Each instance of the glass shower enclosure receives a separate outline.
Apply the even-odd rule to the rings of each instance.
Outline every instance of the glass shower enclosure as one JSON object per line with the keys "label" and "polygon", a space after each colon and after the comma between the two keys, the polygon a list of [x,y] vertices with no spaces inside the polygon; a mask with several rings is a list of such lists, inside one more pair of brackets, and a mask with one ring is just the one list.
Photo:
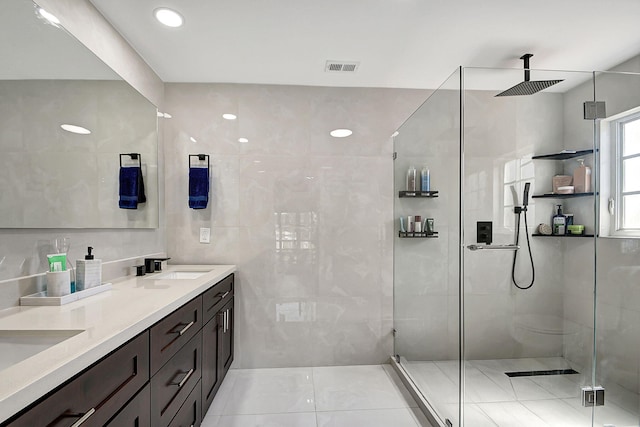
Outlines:
{"label": "glass shower enclosure", "polygon": [[[640,75],[632,73],[531,70],[527,79],[522,69],[458,68],[394,134],[395,243],[394,248],[394,357],[396,367],[417,392],[434,426],[485,426],[640,426],[640,171],[640,112]],[[512,96],[495,96],[501,92],[529,79],[545,87],[536,93]],[[407,173],[415,167],[419,180],[421,170],[429,170],[430,188],[413,188]]]}

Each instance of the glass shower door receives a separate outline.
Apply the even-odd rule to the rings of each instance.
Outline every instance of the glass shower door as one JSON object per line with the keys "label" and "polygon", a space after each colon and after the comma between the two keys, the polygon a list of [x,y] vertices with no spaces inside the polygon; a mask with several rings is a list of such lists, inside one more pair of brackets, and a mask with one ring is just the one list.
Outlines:
{"label": "glass shower door", "polygon": [[603,108],[594,128],[600,156],[597,185],[599,197],[598,216],[600,233],[597,242],[596,333],[596,356],[594,384],[604,389],[604,405],[595,407],[594,426],[640,426],[640,202],[640,179],[638,175],[640,159],[640,74],[607,72],[600,72],[595,74],[595,88],[596,100],[602,102]]}
{"label": "glass shower door", "polygon": [[[463,72],[463,115],[461,189],[462,228],[461,233],[462,327],[463,381],[461,385],[463,425],[468,427],[487,426],[509,427],[538,426],[586,427],[592,425],[592,409],[581,406],[582,388],[592,385],[595,232],[594,215],[595,198],[593,193],[564,195],[556,186],[571,177],[578,163],[574,154],[580,154],[588,166],[593,167],[593,121],[583,119],[583,102],[593,100],[593,95],[575,102],[568,95],[575,86],[592,85],[591,73],[581,73],[532,70],[531,80],[560,80],[544,91],[524,96],[495,97],[498,93],[524,80],[523,71],[465,68]],[[574,222],[587,226],[585,235],[569,235],[558,223],[555,235],[546,235],[552,228],[552,217],[558,210],[560,204],[564,221],[572,213]]]}
{"label": "glass shower door", "polygon": [[[460,73],[456,72],[394,133],[394,183],[395,240],[394,248],[394,353],[401,367],[423,395],[433,411],[434,425],[459,426],[459,314],[458,247],[459,175]],[[410,168],[416,168],[419,182],[408,191],[407,173]],[[429,169],[430,187],[421,186],[420,171]],[[410,216],[413,224],[420,222],[420,226],[409,225]]]}

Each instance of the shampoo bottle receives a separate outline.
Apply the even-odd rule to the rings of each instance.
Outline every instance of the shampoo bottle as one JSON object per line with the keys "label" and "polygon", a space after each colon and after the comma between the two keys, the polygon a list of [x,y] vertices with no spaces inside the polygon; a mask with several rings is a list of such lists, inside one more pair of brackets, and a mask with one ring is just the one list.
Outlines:
{"label": "shampoo bottle", "polygon": [[412,166],[408,169],[406,182],[407,186],[407,191],[413,192],[418,191],[417,172],[416,167]]}
{"label": "shampoo bottle", "polygon": [[562,212],[562,205],[557,205],[557,213],[553,216],[552,221],[552,230],[554,235],[564,235],[566,232],[566,216]]}
{"label": "shampoo bottle", "polygon": [[94,255],[92,253],[93,248],[88,246],[88,253],[85,257],[85,259],[76,261],[76,291],[80,291],[101,285],[101,259],[94,259]]}
{"label": "shampoo bottle", "polygon": [[573,177],[573,184],[575,189],[575,193],[583,193],[591,191],[591,168],[584,165],[584,159],[579,159],[577,160],[580,164],[579,167],[574,170]]}
{"label": "shampoo bottle", "polygon": [[430,190],[430,174],[429,170],[425,165],[421,171],[421,191],[424,192],[429,192]]}

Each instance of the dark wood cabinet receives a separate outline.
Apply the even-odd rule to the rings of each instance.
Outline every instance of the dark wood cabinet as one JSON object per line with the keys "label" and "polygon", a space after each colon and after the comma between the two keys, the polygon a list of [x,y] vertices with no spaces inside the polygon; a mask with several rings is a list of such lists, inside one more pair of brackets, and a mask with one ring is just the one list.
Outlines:
{"label": "dark wood cabinet", "polygon": [[202,377],[202,401],[204,415],[210,406],[233,360],[233,318],[234,276],[230,275],[203,295],[203,301],[206,323],[202,330],[203,350]]}
{"label": "dark wood cabinet", "polygon": [[145,331],[13,417],[0,425],[0,427],[68,427],[72,425],[122,427],[198,427],[212,401],[233,361],[234,275],[231,274]]}
{"label": "dark wood cabinet", "polygon": [[41,426],[56,427],[69,426],[84,420],[83,426],[103,426],[124,407],[127,403],[149,380],[149,334],[145,331],[56,390],[9,424],[2,424],[14,427],[28,427]]}
{"label": "dark wood cabinet", "polygon": [[222,341],[218,358],[219,369],[222,373],[223,379],[233,362],[234,354],[234,337],[233,333],[234,313],[234,301],[232,297],[231,299],[220,311],[223,316],[223,324]]}

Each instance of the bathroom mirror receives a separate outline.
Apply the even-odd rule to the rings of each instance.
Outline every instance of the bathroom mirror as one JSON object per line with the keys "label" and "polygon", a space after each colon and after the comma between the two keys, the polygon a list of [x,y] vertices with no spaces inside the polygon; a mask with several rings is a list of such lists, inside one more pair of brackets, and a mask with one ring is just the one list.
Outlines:
{"label": "bathroom mirror", "polygon": [[[0,228],[158,228],[158,193],[157,108],[106,65],[37,6],[29,0],[4,0],[0,23],[2,27],[0,46],[0,169]],[[146,202],[133,209],[119,209],[119,183],[120,153],[137,153],[141,155]],[[81,133],[64,130],[62,125],[74,125],[82,128],[70,128]]]}

